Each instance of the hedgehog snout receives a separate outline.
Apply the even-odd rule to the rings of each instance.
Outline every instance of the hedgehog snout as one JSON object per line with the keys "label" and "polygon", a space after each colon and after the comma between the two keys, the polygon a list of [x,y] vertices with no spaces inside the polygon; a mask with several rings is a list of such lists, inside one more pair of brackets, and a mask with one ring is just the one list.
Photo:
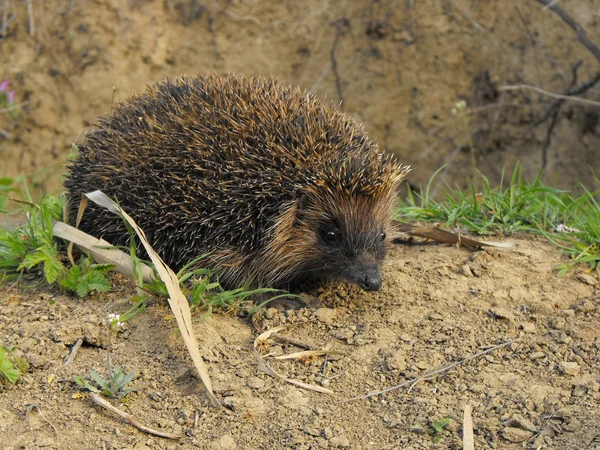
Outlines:
{"label": "hedgehog snout", "polygon": [[379,291],[382,284],[382,280],[380,272],[378,266],[370,266],[365,268],[363,272],[360,276],[357,283],[360,288],[366,291]]}

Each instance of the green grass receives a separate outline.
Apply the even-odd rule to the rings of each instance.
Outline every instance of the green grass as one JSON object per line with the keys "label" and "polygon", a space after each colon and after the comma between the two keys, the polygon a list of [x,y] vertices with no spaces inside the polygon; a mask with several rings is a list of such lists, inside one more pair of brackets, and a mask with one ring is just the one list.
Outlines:
{"label": "green grass", "polygon": [[600,208],[596,200],[600,191],[591,192],[582,187],[580,194],[544,185],[539,175],[533,182],[524,182],[518,165],[507,182],[503,176],[499,186],[493,188],[485,176],[480,174],[482,188],[481,192],[463,190],[446,186],[442,190],[443,200],[433,199],[430,193],[436,176],[443,168],[437,171],[424,189],[417,193],[409,191],[406,199],[401,204],[397,212],[397,217],[404,221],[409,220],[439,223],[446,227],[458,227],[472,233],[482,235],[509,235],[516,232],[529,232],[543,235],[571,256],[574,261],[559,267],[559,274],[563,274],[577,263],[587,263],[592,270],[600,266]]}

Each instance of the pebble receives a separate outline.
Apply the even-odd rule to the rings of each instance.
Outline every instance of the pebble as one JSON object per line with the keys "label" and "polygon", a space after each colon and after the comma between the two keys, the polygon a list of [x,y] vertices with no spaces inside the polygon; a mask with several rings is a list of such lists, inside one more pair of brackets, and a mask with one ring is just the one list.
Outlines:
{"label": "pebble", "polygon": [[581,313],[585,313],[594,311],[596,307],[595,307],[594,303],[589,300],[583,300],[576,305],[575,308],[576,311]]}
{"label": "pebble", "polygon": [[461,273],[467,277],[473,277],[473,274],[470,267],[466,264],[464,265],[463,265],[460,271],[460,273]]}
{"label": "pebble", "polygon": [[232,436],[226,434],[217,440],[212,442],[211,448],[217,450],[233,450],[237,448],[236,443]]}
{"label": "pebble", "polygon": [[260,389],[264,387],[266,382],[262,379],[257,377],[251,377],[247,382],[248,387],[255,389]]}
{"label": "pebble", "polygon": [[532,421],[520,415],[516,414],[509,420],[507,424],[509,427],[516,428],[533,432],[537,432],[537,428]]}
{"label": "pebble", "polygon": [[348,448],[351,446],[350,442],[346,436],[342,435],[334,437],[333,438],[329,440],[331,446],[335,447]]}
{"label": "pebble", "polygon": [[533,432],[513,427],[507,427],[502,430],[502,434],[505,439],[511,442],[516,443],[527,441],[529,439],[533,436]]}
{"label": "pebble", "polygon": [[543,352],[534,352],[530,354],[529,357],[532,361],[543,358],[546,356]]}
{"label": "pebble", "polygon": [[574,376],[580,373],[580,367],[578,363],[574,362],[571,362],[563,361],[559,363],[559,368],[562,373],[566,375],[569,375]]}
{"label": "pebble", "polygon": [[521,324],[521,328],[524,332],[529,333],[534,333],[535,331],[535,324],[530,322],[526,322]]}
{"label": "pebble", "polygon": [[599,284],[598,279],[597,279],[593,276],[589,274],[583,273],[581,273],[576,276],[577,279],[585,284],[592,286],[595,286]]}
{"label": "pebble", "polygon": [[572,419],[562,427],[564,431],[572,432],[576,432],[580,431],[582,427],[582,423],[577,419]]}
{"label": "pebble", "polygon": [[329,325],[331,325],[335,319],[337,314],[336,310],[332,308],[320,308],[314,312],[315,317],[320,321]]}
{"label": "pebble", "polygon": [[494,318],[497,319],[506,320],[510,322],[514,321],[514,314],[510,311],[508,309],[502,308],[494,308],[489,310],[489,314]]}

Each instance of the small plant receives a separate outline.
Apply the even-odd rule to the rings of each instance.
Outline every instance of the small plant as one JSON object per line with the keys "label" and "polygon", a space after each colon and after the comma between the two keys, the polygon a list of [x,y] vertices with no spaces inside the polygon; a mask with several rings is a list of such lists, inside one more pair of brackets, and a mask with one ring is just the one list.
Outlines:
{"label": "small plant", "polygon": [[19,114],[19,110],[15,102],[15,90],[9,90],[9,80],[5,80],[0,83],[0,109],[11,117],[11,118],[16,119]]}
{"label": "small plant", "polygon": [[78,375],[73,377],[74,382],[83,389],[97,394],[101,394],[107,397],[116,398],[121,398],[128,394],[132,389],[127,386],[132,380],[135,375],[135,372],[125,373],[124,369],[120,367],[115,367],[106,379],[102,378],[96,371],[92,370],[89,371],[89,376],[84,378]]}
{"label": "small plant", "polygon": [[24,358],[20,357],[14,353],[14,348],[10,347],[0,346],[0,388],[3,384],[10,383],[16,383],[27,369],[28,365],[27,361]]}
{"label": "small plant", "polygon": [[444,418],[444,419],[437,421],[433,421],[431,427],[432,425],[432,439],[434,443],[437,443],[442,439],[441,432],[450,422],[452,420],[449,418]]}
{"label": "small plant", "polygon": [[[53,220],[63,220],[63,199],[47,195],[37,204],[32,202],[30,195],[25,185],[25,201],[17,200],[21,205],[27,217],[27,224],[11,232],[0,228],[0,281],[6,281],[16,279],[26,272],[43,274],[49,285],[58,282],[60,287],[76,293],[82,297],[94,290],[99,291],[105,291],[111,287],[106,274],[114,267],[109,265],[96,264],[88,257],[83,255],[77,263],[68,268],[64,263],[66,258],[61,250],[67,247],[54,238],[53,227]],[[8,197],[7,191],[17,189],[10,187],[4,191],[4,196]]]}

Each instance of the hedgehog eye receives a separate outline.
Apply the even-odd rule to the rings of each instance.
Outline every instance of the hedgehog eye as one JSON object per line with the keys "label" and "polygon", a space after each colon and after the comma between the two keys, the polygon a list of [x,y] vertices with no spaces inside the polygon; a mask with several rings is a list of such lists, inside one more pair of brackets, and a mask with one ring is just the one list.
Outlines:
{"label": "hedgehog eye", "polygon": [[336,231],[332,230],[329,230],[325,232],[324,235],[325,240],[329,243],[334,243],[336,242],[338,238],[338,234]]}
{"label": "hedgehog eye", "polygon": [[381,232],[379,236],[380,240],[381,241],[385,241],[385,240],[387,236],[385,232]]}

